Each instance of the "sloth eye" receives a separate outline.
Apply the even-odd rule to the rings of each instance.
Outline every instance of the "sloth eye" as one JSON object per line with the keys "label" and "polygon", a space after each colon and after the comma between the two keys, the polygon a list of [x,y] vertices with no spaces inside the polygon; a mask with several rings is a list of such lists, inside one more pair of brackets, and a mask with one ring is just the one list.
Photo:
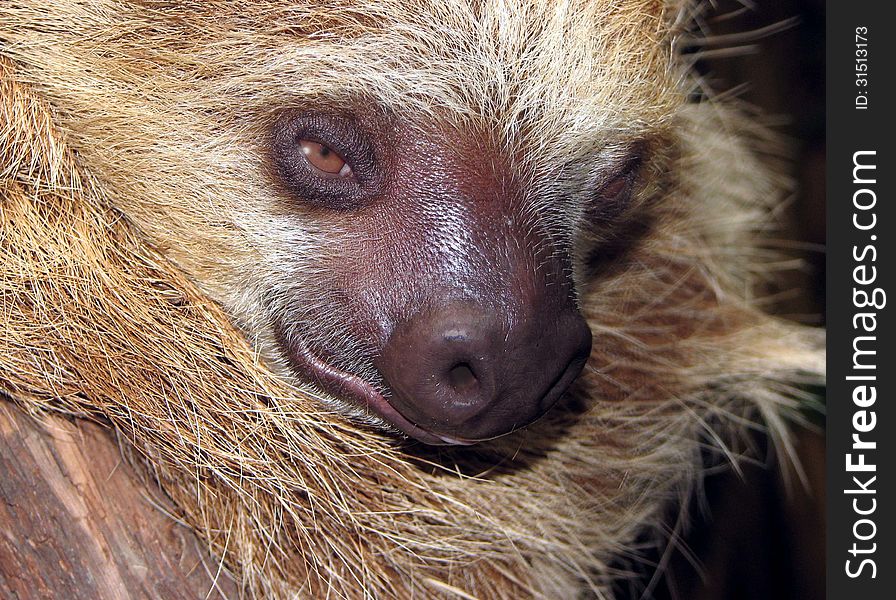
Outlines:
{"label": "sloth eye", "polygon": [[284,199],[311,207],[341,211],[358,208],[383,193],[382,169],[377,159],[375,140],[367,136],[358,122],[353,117],[286,110],[271,125],[269,141],[271,172]]}
{"label": "sloth eye", "polygon": [[643,151],[639,145],[629,151],[627,158],[616,165],[603,182],[599,182],[587,210],[588,218],[595,224],[605,223],[621,216],[631,205],[632,198],[638,185],[639,176],[644,156]]}
{"label": "sloth eye", "polygon": [[299,139],[298,144],[309,165],[326,177],[351,178],[355,177],[351,168],[341,156],[329,147],[323,144],[307,139]]}
{"label": "sloth eye", "polygon": [[611,179],[602,185],[598,193],[598,196],[602,203],[617,204],[625,204],[632,191],[639,168],[640,164],[640,158],[629,162],[624,168]]}
{"label": "sloth eye", "polygon": [[633,175],[632,171],[627,170],[626,172],[614,178],[603,187],[601,191],[601,196],[606,199],[610,200],[618,197],[628,190],[632,181]]}

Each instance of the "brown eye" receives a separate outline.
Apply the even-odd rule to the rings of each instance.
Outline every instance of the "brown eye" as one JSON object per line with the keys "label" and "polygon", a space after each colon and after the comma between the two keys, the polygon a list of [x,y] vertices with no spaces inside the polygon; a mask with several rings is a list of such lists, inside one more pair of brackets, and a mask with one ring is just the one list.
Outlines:
{"label": "brown eye", "polygon": [[326,145],[306,139],[300,139],[298,142],[304,156],[312,167],[328,177],[351,178],[353,174],[352,170],[342,157]]}
{"label": "brown eye", "polygon": [[642,152],[638,150],[631,155],[623,166],[618,170],[613,178],[603,184],[599,192],[599,196],[605,201],[625,202],[630,195],[635,183],[643,158]]}
{"label": "brown eye", "polygon": [[631,177],[630,173],[625,173],[625,174],[618,176],[607,184],[602,190],[601,194],[604,198],[609,199],[615,198],[624,192],[629,185]]}

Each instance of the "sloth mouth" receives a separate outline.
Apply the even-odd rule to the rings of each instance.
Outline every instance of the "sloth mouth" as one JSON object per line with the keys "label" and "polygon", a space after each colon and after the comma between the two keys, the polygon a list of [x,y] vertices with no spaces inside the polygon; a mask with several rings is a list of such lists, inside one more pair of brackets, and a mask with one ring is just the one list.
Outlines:
{"label": "sloth mouth", "polygon": [[480,440],[471,440],[429,431],[412,422],[399,412],[377,388],[363,378],[333,366],[315,355],[303,343],[289,344],[293,365],[305,376],[328,393],[355,406],[368,408],[379,417],[410,437],[430,445],[470,445],[476,443]]}

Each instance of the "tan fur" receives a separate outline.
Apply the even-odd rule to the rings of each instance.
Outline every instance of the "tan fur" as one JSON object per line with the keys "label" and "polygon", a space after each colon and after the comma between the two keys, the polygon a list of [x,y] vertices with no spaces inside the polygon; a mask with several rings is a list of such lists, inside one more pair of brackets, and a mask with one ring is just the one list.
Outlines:
{"label": "tan fur", "polygon": [[[612,575],[606,565],[693,485],[707,442],[736,454],[739,434],[761,422],[787,447],[785,418],[801,397],[792,385],[817,380],[823,368],[820,334],[765,316],[752,296],[757,280],[769,276],[773,260],[757,242],[787,187],[752,152],[762,134],[726,106],[685,102],[694,84],[674,49],[676,36],[697,9],[658,2],[372,2],[368,3],[74,2],[0,4],[0,391],[25,407],[104,419],[143,452],[166,492],[254,597],[387,597],[572,598],[584,590],[604,598]],[[314,256],[326,251],[327,231],[289,229],[290,220],[273,209],[264,162],[265,127],[279,108],[316,100],[336,102],[362,93],[395,112],[430,113],[478,127],[528,158],[519,168],[537,171],[647,135],[656,146],[638,206],[651,230],[593,276],[580,256],[576,271],[582,306],[595,336],[593,355],[569,402],[527,429],[469,451],[424,451],[339,415],[313,388],[291,379],[274,347],[259,296],[275,279],[314,277]],[[297,268],[278,256],[284,237],[308,259]]]}

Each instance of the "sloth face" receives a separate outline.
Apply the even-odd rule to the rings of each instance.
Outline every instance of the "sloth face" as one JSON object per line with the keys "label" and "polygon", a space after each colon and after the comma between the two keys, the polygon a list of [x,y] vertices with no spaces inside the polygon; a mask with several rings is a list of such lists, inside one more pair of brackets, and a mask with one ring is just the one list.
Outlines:
{"label": "sloth face", "polygon": [[397,115],[364,109],[336,114],[311,110],[281,112],[270,130],[270,170],[284,212],[295,211],[328,235],[328,247],[318,259],[314,276],[278,295],[271,305],[276,342],[295,373],[351,406],[361,408],[408,435],[430,444],[466,444],[499,436],[529,424],[551,408],[581,371],[591,351],[591,331],[578,309],[574,270],[574,242],[584,237],[594,220],[611,221],[631,204],[645,145],[633,144],[607,161],[605,156],[592,157],[584,189],[560,198],[545,176],[530,172],[487,132],[451,124],[446,120],[410,121]]}

